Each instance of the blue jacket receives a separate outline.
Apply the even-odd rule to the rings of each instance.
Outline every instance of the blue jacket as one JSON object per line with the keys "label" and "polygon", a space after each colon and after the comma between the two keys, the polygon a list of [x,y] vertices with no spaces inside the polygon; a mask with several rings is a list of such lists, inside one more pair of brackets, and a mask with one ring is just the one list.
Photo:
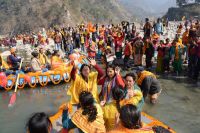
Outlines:
{"label": "blue jacket", "polygon": [[11,54],[11,55],[8,56],[7,59],[8,64],[11,66],[11,70],[13,67],[16,71],[18,69],[19,65],[18,63],[22,60],[21,59],[16,57],[17,56],[15,56]]}
{"label": "blue jacket", "polygon": [[156,33],[160,35],[162,32],[163,34],[163,24],[161,23],[156,23],[154,29],[156,32]]}

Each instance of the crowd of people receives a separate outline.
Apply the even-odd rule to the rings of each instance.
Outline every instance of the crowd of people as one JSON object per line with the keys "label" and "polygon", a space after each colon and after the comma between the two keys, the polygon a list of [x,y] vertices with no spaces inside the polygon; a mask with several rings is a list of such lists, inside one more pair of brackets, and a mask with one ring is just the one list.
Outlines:
{"label": "crowd of people", "polygon": [[[188,63],[188,69],[187,73],[190,78],[197,81],[200,69],[200,24],[198,20],[186,21],[186,23],[178,25],[176,33],[174,33],[174,38],[166,38],[162,40],[167,28],[168,24],[164,25],[161,19],[158,19],[157,22],[152,23],[146,18],[142,31],[138,30],[135,24],[124,21],[120,24],[116,25],[113,24],[100,26],[96,24],[94,25],[90,23],[86,25],[82,23],[74,28],[72,27],[60,28],[56,27],[47,31],[43,30],[33,39],[33,34],[28,37],[18,36],[25,43],[30,43],[37,49],[32,52],[32,57],[30,65],[23,68],[23,72],[35,72],[39,71],[44,72],[51,70],[67,69],[68,66],[60,56],[59,51],[64,51],[66,54],[65,58],[71,58],[70,55],[74,54],[74,49],[78,49],[87,55],[88,64],[82,64],[79,69],[75,60],[71,61],[70,65],[74,65],[71,74],[71,83],[67,93],[71,98],[69,102],[78,109],[75,112],[70,119],[67,105],[63,111],[62,120],[63,128],[68,131],[75,128],[79,128],[79,132],[89,132],[93,133],[100,132],[120,133],[129,132],[149,133],[158,132],[171,132],[161,127],[146,127],[141,121],[141,114],[142,108],[148,96],[151,103],[155,105],[162,90],[159,82],[155,74],[151,72],[154,64],[156,61],[156,72],[163,73],[173,72],[178,75],[184,72],[182,68],[183,63]],[[31,117],[27,124],[27,130],[31,133],[49,133],[52,129],[52,124],[45,113],[37,113]],[[0,58],[1,71],[4,71],[7,75],[19,69],[19,65],[21,58],[17,57],[15,53],[16,49],[12,47],[10,50],[11,54],[7,58],[7,62]],[[54,52],[49,54],[44,51],[49,42],[49,38],[53,39],[55,43]],[[134,71],[128,73],[123,78],[120,70],[130,70],[134,65]],[[105,73],[102,69],[95,61],[101,61],[105,68]],[[101,90],[98,94],[98,85],[101,85]],[[96,70],[92,72],[92,67]],[[172,64],[173,70],[170,69]],[[142,67],[145,66],[146,70]],[[145,62],[143,59],[145,56]]]}
{"label": "crowd of people", "polygon": [[[151,70],[153,63],[156,62],[156,72],[173,72],[179,75],[183,72],[182,67],[184,63],[188,63],[188,71],[187,73],[189,77],[195,80],[199,79],[198,78],[199,68],[199,44],[200,24],[198,20],[188,21],[177,26],[177,31],[173,37],[167,38],[163,34],[168,32],[166,26],[170,24],[163,24],[162,20],[158,18],[157,22],[151,23],[147,17],[142,31],[138,30],[135,24],[124,21],[120,24],[116,25],[104,25],[100,26],[96,24],[92,26],[91,22],[86,25],[83,23],[74,27],[68,27],[60,28],[57,26],[48,30],[44,29],[37,34],[33,33],[29,35],[19,35],[10,39],[10,42],[14,42],[10,46],[16,45],[19,39],[23,40],[23,44],[30,44],[35,47],[40,47],[42,46],[45,50],[45,46],[49,44],[49,38],[53,39],[55,44],[55,50],[63,50],[67,56],[73,53],[73,49],[79,49],[83,52],[87,53],[88,57],[92,59],[97,59],[102,61],[104,65],[111,64],[120,65],[126,70],[134,66],[146,66],[146,69]],[[7,62],[10,64],[15,64],[18,60],[14,60],[14,58],[9,58]],[[169,69],[172,65],[173,70]],[[154,62],[151,61],[155,58]],[[146,57],[144,62],[144,56]],[[39,48],[38,51],[39,54]]]}

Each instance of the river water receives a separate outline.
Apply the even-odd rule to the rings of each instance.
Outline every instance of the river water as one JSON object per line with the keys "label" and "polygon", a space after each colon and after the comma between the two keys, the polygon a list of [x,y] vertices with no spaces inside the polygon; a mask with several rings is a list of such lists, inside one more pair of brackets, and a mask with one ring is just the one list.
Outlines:
{"label": "river water", "polygon": [[[200,110],[199,112],[200,106],[199,98],[200,96],[200,87],[191,83],[186,77],[182,77],[178,78],[171,76],[160,76],[159,79],[162,85],[163,90],[159,98],[159,102],[155,105],[151,105],[147,100],[143,111],[156,118],[173,128],[176,132],[181,133],[200,133]],[[8,92],[1,90],[0,93],[0,133],[13,133],[11,132],[20,133],[26,133],[25,126],[28,119],[33,113],[38,112],[45,112],[51,115],[55,113],[60,105],[64,102],[69,101],[69,97],[66,96],[66,91],[69,86],[67,83],[55,86],[51,85],[46,87],[38,87],[34,89],[27,88],[22,90],[18,91],[17,96],[17,101],[14,107],[8,108],[9,99],[13,91]],[[19,54],[22,55],[26,55],[25,51],[20,51]],[[5,50],[4,48],[0,50]]]}

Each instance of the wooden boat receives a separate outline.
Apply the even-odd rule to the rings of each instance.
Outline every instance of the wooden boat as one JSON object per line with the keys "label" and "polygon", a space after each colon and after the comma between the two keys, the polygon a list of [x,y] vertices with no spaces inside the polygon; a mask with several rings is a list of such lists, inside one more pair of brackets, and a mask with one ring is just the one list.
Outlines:
{"label": "wooden boat", "polygon": [[[164,128],[169,130],[172,133],[177,133],[174,130],[162,122],[151,116],[143,112],[140,114],[142,114],[142,118],[141,116],[142,121],[145,125],[149,127],[160,126]],[[56,131],[62,133],[69,133],[64,129],[62,127],[62,114],[64,107],[67,104],[64,104],[60,106],[57,113],[54,115],[50,117],[50,121],[52,122],[53,128]],[[69,109],[69,112],[71,115],[74,109],[73,106],[68,104],[69,105],[67,105]],[[70,132],[72,132],[71,130]]]}
{"label": "wooden boat", "polygon": [[[44,72],[33,72],[25,74],[19,74],[18,90],[19,89],[23,89],[27,84],[30,88],[34,88],[38,85],[44,86],[49,85],[47,84],[51,82],[55,85],[56,85],[62,82],[62,81],[66,82],[66,83],[70,81],[70,73],[72,69],[72,66],[71,66],[65,71],[61,71],[63,70],[57,71],[49,71],[42,73]],[[8,91],[12,89],[14,87],[16,80],[16,75],[9,75],[7,78],[7,83],[6,87],[3,88]],[[26,79],[27,77],[30,78],[30,82],[27,82]]]}
{"label": "wooden boat", "polygon": [[[47,86],[49,82],[50,83],[54,83],[52,84],[57,85],[61,83],[62,81],[68,83],[70,80],[70,74],[73,67],[74,66],[69,65],[66,70],[58,70],[54,71],[50,70],[46,72],[32,72],[25,74],[19,74],[19,76],[18,89],[22,89],[26,86],[28,85],[30,88],[34,88],[38,85],[43,86]],[[6,87],[3,88],[8,91],[10,90],[14,87],[16,80],[16,75],[9,75],[7,78],[7,83]],[[77,67],[80,68],[82,64],[87,64],[89,63],[85,55],[81,55],[78,60],[78,62]],[[30,82],[27,82],[26,79],[28,77],[30,78]]]}

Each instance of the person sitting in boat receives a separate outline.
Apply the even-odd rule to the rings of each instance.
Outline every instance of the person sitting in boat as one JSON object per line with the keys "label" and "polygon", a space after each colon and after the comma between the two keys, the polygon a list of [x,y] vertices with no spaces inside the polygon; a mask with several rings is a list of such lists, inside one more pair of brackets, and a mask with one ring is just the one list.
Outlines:
{"label": "person sitting in boat", "polygon": [[145,126],[144,125],[141,121],[141,113],[137,108],[137,107],[131,104],[127,104],[122,107],[121,108],[119,112],[120,112],[119,115],[116,115],[116,128],[113,130],[107,133],[154,133],[153,129],[151,128],[153,127],[149,127]]}
{"label": "person sitting in boat", "polygon": [[33,57],[31,60],[31,64],[30,62],[32,70],[33,72],[37,72],[40,71],[44,72],[48,71],[47,67],[46,69],[44,65],[41,65],[40,61],[39,60],[39,53],[36,51],[34,51],[31,53]]}
{"label": "person sitting in boat", "polygon": [[137,68],[137,72],[138,78],[137,83],[140,87],[142,91],[144,99],[148,96],[149,93],[150,97],[150,102],[154,104],[157,102],[158,97],[161,92],[161,87],[160,83],[154,74],[148,71],[145,71],[143,67],[139,67]]}
{"label": "person sitting in boat", "polygon": [[45,49],[41,48],[39,50],[39,60],[42,66],[43,65],[48,67],[46,68],[50,68],[50,62],[47,56],[44,52],[44,50]]}
{"label": "person sitting in boat", "polygon": [[16,48],[13,47],[10,49],[11,55],[10,54],[7,58],[7,62],[10,68],[10,70],[14,70],[15,71],[19,69],[19,65],[21,61],[21,58],[16,56],[16,52],[15,54],[16,50]]}
{"label": "person sitting in boat", "polygon": [[62,122],[63,128],[68,130],[69,132],[71,129],[78,128],[79,132],[80,133],[84,133],[82,132],[89,133],[105,133],[106,131],[104,124],[103,116],[103,112],[99,104],[95,103],[95,98],[94,98],[92,93],[86,91],[82,91],[79,96],[79,100],[80,108],[72,115],[71,120],[69,117],[68,110],[67,106],[66,108],[63,112],[62,117]]}
{"label": "person sitting in boat", "polygon": [[118,114],[123,103],[122,101],[125,99],[126,95],[124,90],[123,89],[123,88],[116,86],[115,86],[113,90],[112,88],[112,93],[111,91],[113,100],[111,103],[107,104],[103,107],[102,107],[104,114],[104,119],[107,132],[108,131],[112,130],[115,126],[115,120],[116,114]]}
{"label": "person sitting in boat", "polygon": [[123,80],[120,74],[120,68],[118,67],[113,66],[115,65],[108,65],[106,69],[106,76],[101,79],[98,81],[98,85],[102,85],[102,87],[101,91],[99,95],[101,103],[100,102],[101,106],[103,106],[107,103],[112,102],[112,93],[111,93],[115,86],[119,86],[123,88],[125,87],[124,81]]}
{"label": "person sitting in boat", "polygon": [[64,62],[60,57],[59,51],[58,50],[54,50],[54,53],[52,54],[51,61],[51,70],[56,70],[54,71],[59,70],[66,70],[67,68],[67,66]]}
{"label": "person sitting in boat", "polygon": [[99,102],[97,86],[97,82],[104,74],[102,69],[97,65],[95,60],[88,60],[90,61],[90,65],[94,67],[97,71],[95,72],[91,72],[91,68],[90,66],[86,64],[82,64],[81,68],[80,69],[80,74],[77,73],[77,69],[76,62],[74,62],[74,65],[70,75],[72,82],[70,88],[68,90],[67,95],[71,96],[71,101],[69,102],[73,105],[75,105],[79,104],[79,98],[78,100],[79,94],[83,91],[87,91],[91,92],[96,102]]}
{"label": "person sitting in boat", "polygon": [[4,71],[3,70],[5,71],[6,69],[10,69],[9,68],[8,64],[4,61],[1,55],[1,52],[0,54],[0,71]]}
{"label": "person sitting in boat", "polygon": [[144,102],[143,95],[140,88],[137,84],[136,82],[137,80],[137,75],[134,71],[133,73],[130,73],[126,74],[125,79],[125,88],[126,98],[125,98],[129,104],[133,104],[133,105],[137,106],[138,110],[142,110],[142,108],[144,104]]}
{"label": "person sitting in boat", "polygon": [[43,112],[39,113],[35,113],[33,116],[32,115],[29,119],[26,125],[26,127],[27,133],[51,133],[52,128],[52,124],[50,120],[47,115]]}
{"label": "person sitting in boat", "polygon": [[4,72],[6,76],[11,75],[9,74],[14,74],[12,70],[9,70],[9,65],[6,63],[0,53],[0,72]]}

